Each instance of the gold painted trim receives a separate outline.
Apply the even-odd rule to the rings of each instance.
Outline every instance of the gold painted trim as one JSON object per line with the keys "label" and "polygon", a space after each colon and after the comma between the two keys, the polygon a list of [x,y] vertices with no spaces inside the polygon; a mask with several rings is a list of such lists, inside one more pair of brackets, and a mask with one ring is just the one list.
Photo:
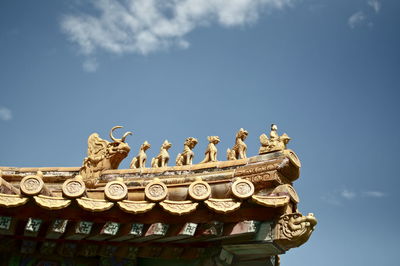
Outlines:
{"label": "gold painted trim", "polygon": [[34,196],[34,199],[38,205],[46,209],[52,210],[56,210],[65,208],[70,205],[71,201],[72,200],[65,199],[61,197],[49,197],[51,196],[37,195],[39,196]]}
{"label": "gold painted trim", "polygon": [[0,193],[0,205],[1,207],[5,207],[7,208],[20,206],[25,204],[28,200],[28,198],[22,197],[18,195],[4,194]]}
{"label": "gold painted trim", "polygon": [[198,204],[197,202],[193,202],[189,200],[187,201],[181,201],[163,200],[165,201],[159,203],[163,208],[166,211],[172,214],[177,215],[181,215],[190,213],[196,210]]}
{"label": "gold painted trim", "polygon": [[253,194],[252,199],[253,202],[266,207],[279,207],[284,206],[288,204],[290,200],[290,197],[288,196],[260,196],[254,195]]}
{"label": "gold painted trim", "polygon": [[78,198],[76,199],[78,204],[84,209],[88,211],[97,212],[105,211],[108,210],[113,207],[114,203],[99,199],[93,199],[85,197],[81,197],[83,198]]}
{"label": "gold painted trim", "polygon": [[242,202],[231,199],[207,199],[209,200],[205,200],[204,202],[207,206],[208,207],[216,212],[225,214],[228,213],[232,212],[240,208]]}
{"label": "gold painted trim", "polygon": [[155,205],[155,203],[153,203],[145,201],[136,201],[124,200],[117,202],[117,203],[120,208],[121,209],[126,212],[136,214],[144,213],[151,210]]}

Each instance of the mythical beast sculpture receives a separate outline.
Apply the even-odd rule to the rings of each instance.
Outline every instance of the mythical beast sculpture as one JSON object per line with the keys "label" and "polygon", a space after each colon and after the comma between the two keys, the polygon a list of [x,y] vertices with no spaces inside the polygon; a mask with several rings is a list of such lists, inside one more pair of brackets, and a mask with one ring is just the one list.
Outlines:
{"label": "mythical beast sculpture", "polygon": [[278,227],[276,231],[277,237],[280,240],[277,240],[278,244],[286,249],[297,247],[305,243],[309,238],[314,230],[317,223],[316,219],[312,213],[309,213],[306,217],[299,213],[292,213],[290,214],[286,214],[282,216],[278,223]]}
{"label": "mythical beast sculpture", "polygon": [[110,131],[110,137],[113,142],[111,142],[101,139],[97,133],[91,134],[88,139],[88,150],[87,152],[88,156],[84,159],[83,164],[80,170],[80,175],[82,176],[85,183],[88,187],[93,187],[97,183],[98,179],[103,171],[111,169],[117,169],[121,161],[126,158],[130,150],[129,144],[125,143],[126,136],[133,134],[130,132],[126,132],[121,139],[117,139],[113,136],[113,132],[115,129],[122,128],[122,126],[114,126]]}
{"label": "mythical beast sculpture", "polygon": [[168,150],[171,148],[172,144],[166,140],[165,140],[160,149],[160,151],[158,155],[156,157],[152,158],[151,165],[151,167],[155,168],[162,167],[166,167],[170,158]]}
{"label": "mythical beast sculpture", "polygon": [[272,123],[271,128],[270,137],[269,139],[265,133],[260,136],[260,140],[261,146],[259,150],[259,154],[269,153],[269,152],[285,150],[288,143],[291,139],[285,132],[283,135],[279,136],[277,131],[278,129],[276,125]]}
{"label": "mythical beast sculpture", "polygon": [[209,143],[206,150],[205,154],[205,158],[199,163],[216,162],[217,160],[217,152],[216,143],[217,145],[220,141],[220,140],[219,136],[210,136],[206,139],[208,139]]}
{"label": "mythical beast sculpture", "polygon": [[177,166],[188,165],[192,165],[193,158],[194,156],[194,152],[191,150],[197,145],[198,141],[196,138],[190,137],[185,140],[183,152],[182,153],[178,153],[176,160],[176,164]]}
{"label": "mythical beast sculpture", "polygon": [[248,135],[248,131],[247,131],[242,128],[236,133],[235,143],[234,147],[231,149],[227,149],[227,159],[230,160],[234,160],[247,158],[246,154],[247,150],[247,146],[244,142]]}
{"label": "mythical beast sculpture", "polygon": [[150,148],[151,146],[146,140],[140,147],[140,148],[139,152],[137,156],[133,158],[132,162],[131,160],[130,168],[145,168],[146,161],[147,159],[146,150]]}

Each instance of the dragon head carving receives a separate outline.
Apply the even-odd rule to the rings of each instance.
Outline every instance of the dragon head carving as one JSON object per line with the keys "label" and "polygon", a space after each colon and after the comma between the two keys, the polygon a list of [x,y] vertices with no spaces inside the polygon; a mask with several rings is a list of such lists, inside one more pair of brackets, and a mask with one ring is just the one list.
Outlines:
{"label": "dragon head carving", "polygon": [[132,134],[131,132],[127,132],[123,135],[121,139],[118,139],[113,136],[113,132],[115,129],[122,128],[121,126],[114,126],[110,131],[110,137],[113,142],[111,142],[101,139],[97,133],[91,134],[88,139],[88,150],[87,154],[88,156],[84,159],[83,164],[80,170],[80,174],[89,187],[94,185],[104,170],[117,169],[121,161],[126,158],[130,150],[129,145],[125,141],[126,137]]}

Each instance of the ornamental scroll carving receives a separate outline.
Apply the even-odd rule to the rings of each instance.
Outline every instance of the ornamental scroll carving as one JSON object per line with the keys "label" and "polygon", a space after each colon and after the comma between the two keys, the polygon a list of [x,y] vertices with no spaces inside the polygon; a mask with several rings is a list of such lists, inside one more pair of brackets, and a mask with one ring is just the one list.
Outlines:
{"label": "ornamental scroll carving", "polygon": [[262,196],[254,195],[253,194],[252,199],[253,202],[266,207],[274,207],[272,208],[280,207],[284,206],[288,204],[290,200],[289,196]]}
{"label": "ornamental scroll carving", "polygon": [[107,198],[114,201],[118,201],[123,199],[127,197],[128,191],[126,184],[125,184],[120,180],[116,180],[118,181],[112,181],[107,183],[104,190],[105,194]]}
{"label": "ornamental scroll carving", "polygon": [[28,198],[22,197],[18,195],[4,194],[0,194],[0,206],[3,207],[9,208],[10,207],[15,207],[23,205],[28,201]]}
{"label": "ornamental scroll carving", "polygon": [[82,179],[82,177],[78,175],[75,178],[66,180],[63,184],[62,186],[62,190],[64,195],[70,198],[75,198],[83,196],[86,190],[85,184]]}
{"label": "ornamental scroll carving", "polygon": [[44,186],[44,183],[42,179],[43,175],[41,171],[38,171],[36,175],[32,175],[26,176],[21,180],[20,185],[20,190],[26,195],[32,196],[34,195],[38,195],[42,190]]}
{"label": "ornamental scroll carving", "polygon": [[204,201],[204,202],[207,206],[207,207],[215,211],[216,212],[225,214],[228,213],[232,212],[240,208],[242,202],[231,199],[209,199]]}
{"label": "ornamental scroll carving", "polygon": [[155,205],[157,203],[153,203],[145,201],[134,201],[125,200],[117,202],[118,206],[124,211],[130,213],[137,214],[144,213],[151,210]]}
{"label": "ornamental scroll carving", "polygon": [[197,209],[198,203],[190,201],[176,201],[166,200],[162,202],[160,202],[160,204],[163,208],[163,209],[172,214],[179,215],[187,214],[192,212]]}
{"label": "ornamental scroll carving", "polygon": [[205,200],[209,198],[211,194],[211,188],[209,184],[203,181],[199,180],[198,180],[194,182],[189,186],[188,192],[191,198],[195,199],[196,200]]}
{"label": "ornamental scroll carving", "polygon": [[78,205],[84,209],[89,211],[98,212],[109,210],[114,204],[114,203],[106,201],[107,200],[94,199],[83,197],[81,198],[77,198]]}
{"label": "ornamental scroll carving", "polygon": [[250,181],[239,178],[233,183],[232,188],[232,192],[234,195],[236,197],[240,199],[245,199],[251,197],[253,194],[255,189],[253,184]]}
{"label": "ornamental scroll carving", "polygon": [[309,213],[306,217],[299,213],[294,213],[290,214],[282,215],[278,222],[277,238],[277,243],[286,249],[297,247],[305,243],[309,238],[314,230],[314,228],[317,223],[316,219],[312,213]]}
{"label": "ornamental scroll carving", "polygon": [[41,195],[37,196],[34,196],[34,198],[37,204],[42,207],[46,209],[52,210],[56,210],[65,208],[70,205],[71,201],[72,200],[65,199],[61,197],[52,197]]}
{"label": "ornamental scroll carving", "polygon": [[161,201],[165,199],[168,193],[168,190],[165,184],[160,181],[156,179],[155,180],[149,183],[145,188],[145,196],[150,200],[156,202]]}

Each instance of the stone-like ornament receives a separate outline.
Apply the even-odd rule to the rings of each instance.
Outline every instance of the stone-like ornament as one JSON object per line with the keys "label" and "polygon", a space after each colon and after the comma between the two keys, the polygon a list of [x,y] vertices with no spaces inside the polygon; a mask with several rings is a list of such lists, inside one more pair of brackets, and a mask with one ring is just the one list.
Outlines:
{"label": "stone-like ornament", "polygon": [[188,187],[188,192],[191,198],[197,200],[205,200],[209,198],[211,194],[211,188],[209,184],[205,182],[200,179],[190,184],[189,189]]}
{"label": "stone-like ornament", "polygon": [[252,199],[253,202],[266,207],[270,207],[275,208],[284,206],[288,204],[290,200],[290,197],[288,196],[268,196],[258,195],[254,195],[253,194]]}
{"label": "stone-like ornament", "polygon": [[21,195],[2,194],[0,194],[0,205],[1,207],[5,207],[7,208],[20,206],[24,205],[28,200],[30,198],[24,197],[19,196]]}
{"label": "stone-like ornament", "polygon": [[176,160],[176,166],[188,165],[192,165],[194,154],[194,152],[192,151],[196,145],[197,145],[198,141],[196,138],[190,137],[185,140],[183,152],[182,153],[178,153]]}
{"label": "stone-like ornament", "polygon": [[145,201],[134,201],[125,200],[117,202],[118,206],[124,211],[130,213],[137,214],[144,213],[149,211],[154,207],[156,203],[149,202]]}
{"label": "stone-like ornament", "polygon": [[57,210],[65,208],[70,205],[71,201],[72,200],[65,199],[62,197],[53,197],[41,195],[37,195],[39,196],[34,196],[34,199],[37,204],[43,208],[50,210]]}
{"label": "stone-like ornament", "polygon": [[151,165],[151,167],[156,168],[162,167],[166,167],[168,164],[169,158],[170,158],[168,150],[171,148],[172,144],[166,140],[165,140],[160,149],[160,151],[158,155],[156,157],[152,158]]}
{"label": "stone-like ornament", "polygon": [[227,160],[234,160],[247,158],[246,151],[247,153],[247,146],[244,142],[248,135],[248,132],[242,128],[236,133],[235,143],[234,147],[231,149],[227,149]]}
{"label": "stone-like ornament", "polygon": [[145,188],[145,196],[151,201],[157,202],[161,201],[165,199],[168,193],[168,190],[165,184],[160,181],[156,179],[155,180],[149,183]]}
{"label": "stone-like ornament", "polygon": [[38,171],[36,175],[33,175],[27,176],[22,179],[20,183],[20,188],[23,194],[31,196],[36,195],[38,195],[42,190],[44,186],[44,183],[42,179],[43,175],[42,171]]}
{"label": "stone-like ornament", "polygon": [[77,198],[83,196],[86,190],[85,184],[83,181],[82,177],[79,175],[78,174],[75,178],[66,180],[63,184],[62,187],[63,194],[67,197],[72,198]]}
{"label": "stone-like ornament", "polygon": [[91,134],[88,139],[88,150],[87,152],[88,156],[84,159],[83,164],[80,170],[80,175],[82,176],[85,183],[87,187],[94,187],[98,180],[104,170],[117,169],[122,160],[127,157],[130,150],[129,144],[125,143],[126,136],[133,134],[130,132],[126,132],[121,139],[118,139],[113,136],[113,132],[115,129],[122,128],[122,126],[116,126],[111,129],[110,134],[110,138],[114,141],[111,142],[101,139],[97,133]]}
{"label": "stone-like ornament", "polygon": [[293,213],[284,215],[279,220],[277,228],[277,238],[276,242],[282,247],[286,249],[297,247],[305,243],[309,238],[314,230],[317,223],[316,219],[312,213],[309,213],[306,217],[299,213]]}
{"label": "stone-like ornament", "polygon": [[159,203],[163,208],[163,209],[172,214],[177,215],[182,215],[187,214],[192,212],[197,209],[198,204],[197,202],[187,201],[179,201],[164,200],[164,201]]}
{"label": "stone-like ornament", "polygon": [[93,199],[85,197],[80,197],[82,198],[77,198],[76,200],[79,206],[88,211],[97,212],[105,211],[108,210],[113,207],[114,204],[115,203],[104,200],[98,199]]}
{"label": "stone-like ornament", "polygon": [[232,192],[234,196],[240,199],[245,199],[251,197],[254,193],[254,185],[249,181],[244,179],[238,178],[232,185]]}
{"label": "stone-like ornament", "polygon": [[277,132],[278,129],[276,125],[272,123],[271,128],[270,137],[269,139],[265,133],[260,136],[260,140],[261,146],[259,150],[259,154],[263,154],[276,151],[281,151],[286,149],[286,146],[291,139],[285,132],[283,135],[279,136]]}
{"label": "stone-like ornament", "polygon": [[107,183],[104,190],[106,197],[110,200],[114,201],[118,201],[123,199],[127,197],[128,191],[126,184],[124,184],[122,180],[115,180],[117,181],[112,181]]}
{"label": "stone-like ornament", "polygon": [[133,159],[130,164],[130,168],[134,169],[139,168],[145,168],[145,166],[147,158],[146,152],[151,146],[146,140],[140,147],[140,149],[138,155],[135,157]]}
{"label": "stone-like ornament", "polygon": [[241,204],[241,202],[233,199],[207,199],[209,200],[205,200],[204,202],[207,206],[209,208],[215,211],[215,212],[224,214],[232,212],[240,208]]}
{"label": "stone-like ornament", "polygon": [[217,150],[216,146],[220,141],[220,140],[219,136],[210,136],[206,139],[208,139],[209,143],[205,152],[205,158],[200,163],[216,162],[217,160]]}

